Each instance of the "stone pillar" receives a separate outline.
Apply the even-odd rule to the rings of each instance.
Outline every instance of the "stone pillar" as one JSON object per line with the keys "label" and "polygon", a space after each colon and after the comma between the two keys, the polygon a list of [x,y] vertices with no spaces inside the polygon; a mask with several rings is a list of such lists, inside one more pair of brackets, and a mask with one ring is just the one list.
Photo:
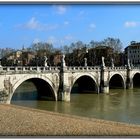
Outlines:
{"label": "stone pillar", "polygon": [[37,67],[37,72],[40,72],[40,67]]}
{"label": "stone pillar", "polygon": [[67,69],[65,61],[65,55],[62,55],[61,63],[60,76],[60,82],[58,94],[58,100],[66,101],[70,101],[70,88],[69,84],[68,75],[67,70],[66,72]]}
{"label": "stone pillar", "polygon": [[103,93],[109,93],[109,89],[108,80],[108,71],[106,67],[105,66],[104,57],[102,57],[102,61],[101,70],[100,85],[100,92]]}
{"label": "stone pillar", "polygon": [[25,67],[23,67],[23,71],[26,71]]}
{"label": "stone pillar", "polygon": [[10,71],[10,67],[7,67],[7,71]]}
{"label": "stone pillar", "polygon": [[15,67],[15,71],[18,71],[18,67]]}
{"label": "stone pillar", "polygon": [[126,88],[129,89],[133,89],[133,81],[131,77],[131,72],[132,70],[130,64],[129,58],[128,57],[127,64],[127,73],[126,84]]}

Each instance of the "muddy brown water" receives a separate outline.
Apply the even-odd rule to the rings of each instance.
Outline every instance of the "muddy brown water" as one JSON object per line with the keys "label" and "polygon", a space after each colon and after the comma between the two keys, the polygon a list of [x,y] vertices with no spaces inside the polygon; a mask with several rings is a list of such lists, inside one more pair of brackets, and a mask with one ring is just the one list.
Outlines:
{"label": "muddy brown water", "polygon": [[54,101],[42,100],[38,100],[38,96],[36,86],[31,82],[28,81],[23,83],[23,84],[19,86],[13,96],[11,103],[14,104],[18,105],[23,106],[40,109],[67,114],[70,114],[80,116],[95,118],[114,121],[136,124],[140,125],[140,88],[135,88],[131,90],[117,89],[110,89],[110,93],[108,94],[94,94],[96,93],[90,94],[85,94],[87,93],[82,94],[78,93],[79,94],[71,94],[71,101],[69,102]]}

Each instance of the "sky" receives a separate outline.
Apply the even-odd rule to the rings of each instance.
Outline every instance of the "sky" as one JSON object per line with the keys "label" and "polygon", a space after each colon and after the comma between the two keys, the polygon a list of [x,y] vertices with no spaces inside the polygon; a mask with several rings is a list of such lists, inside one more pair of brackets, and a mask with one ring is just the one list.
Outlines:
{"label": "sky", "polygon": [[0,4],[0,48],[11,48],[20,49],[24,46],[25,48],[30,47],[31,43],[44,42],[52,43],[56,47],[60,48],[62,46],[66,45],[70,45],[72,42],[81,41],[84,43],[88,43],[92,40],[97,41],[101,41],[109,37],[115,38],[119,38],[123,44],[123,48],[127,47],[131,41],[135,41],[140,42],[140,5],[138,4],[106,4],[63,4],[59,3],[59,4],[16,4],[4,4]]}

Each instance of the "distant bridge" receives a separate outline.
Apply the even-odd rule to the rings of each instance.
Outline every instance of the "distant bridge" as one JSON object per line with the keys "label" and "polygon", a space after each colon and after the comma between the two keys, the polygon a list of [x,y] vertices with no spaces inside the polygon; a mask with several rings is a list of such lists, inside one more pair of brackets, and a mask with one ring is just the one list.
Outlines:
{"label": "distant bridge", "polygon": [[[41,89],[47,94],[48,90],[50,92],[54,98],[54,100],[70,101],[71,94],[73,90],[74,85],[76,84],[80,92],[87,92],[91,91],[97,93],[109,93],[109,89],[118,87],[121,88],[133,88],[134,85],[140,83],[140,68],[138,67],[107,67],[103,66],[99,67],[88,67],[90,66],[72,67],[71,67],[63,65],[60,67],[27,67],[18,66],[16,67],[0,67],[0,101],[4,103],[10,103],[15,92],[18,87],[24,82],[28,80],[30,80],[35,83],[35,85],[39,87],[38,89],[41,90]],[[45,84],[47,88],[45,90]]]}

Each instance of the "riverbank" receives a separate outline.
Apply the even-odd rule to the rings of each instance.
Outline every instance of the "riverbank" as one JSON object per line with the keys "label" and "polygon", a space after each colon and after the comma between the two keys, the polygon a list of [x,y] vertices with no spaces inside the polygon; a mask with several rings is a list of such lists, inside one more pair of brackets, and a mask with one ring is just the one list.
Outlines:
{"label": "riverbank", "polygon": [[140,136],[140,125],[130,125],[128,124],[102,120],[90,118],[80,117],[51,112],[47,111],[28,108],[14,105],[9,105],[1,104],[0,107],[0,136]]}

